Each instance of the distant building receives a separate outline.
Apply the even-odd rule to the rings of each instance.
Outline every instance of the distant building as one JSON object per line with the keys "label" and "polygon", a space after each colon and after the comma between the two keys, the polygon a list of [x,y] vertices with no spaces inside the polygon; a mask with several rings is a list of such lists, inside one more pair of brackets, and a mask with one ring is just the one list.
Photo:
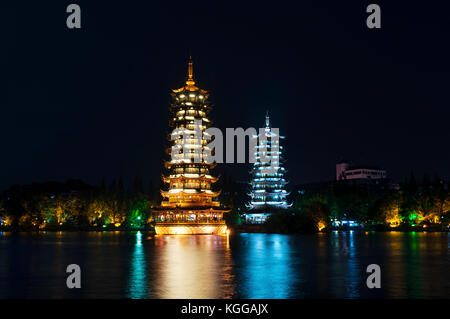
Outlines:
{"label": "distant building", "polygon": [[375,167],[367,166],[363,166],[359,165],[359,166],[352,165],[346,161],[342,161],[336,165],[336,181],[345,180],[365,180],[382,179],[386,179],[387,175],[386,170]]}

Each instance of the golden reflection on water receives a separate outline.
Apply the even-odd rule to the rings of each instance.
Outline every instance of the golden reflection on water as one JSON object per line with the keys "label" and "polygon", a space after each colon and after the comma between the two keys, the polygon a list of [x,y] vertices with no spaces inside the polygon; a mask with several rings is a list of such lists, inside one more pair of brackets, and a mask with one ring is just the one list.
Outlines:
{"label": "golden reflection on water", "polygon": [[405,252],[404,242],[402,238],[405,234],[397,231],[392,231],[387,234],[387,239],[385,245],[387,246],[385,259],[390,261],[385,263],[386,272],[390,273],[390,281],[393,283],[390,285],[386,285],[387,287],[388,296],[392,298],[406,298],[407,284],[407,272],[404,266],[406,261],[406,256],[401,252]]}
{"label": "golden reflection on water", "polygon": [[181,235],[167,236],[155,236],[155,246],[162,246],[155,270],[156,285],[154,286],[156,298],[179,299],[191,299],[200,298],[204,299],[217,298],[231,298],[234,292],[233,283],[233,279],[230,250],[226,236],[197,236]]}
{"label": "golden reflection on water", "polygon": [[[445,252],[449,252],[446,241],[442,240],[443,234],[438,232],[434,233],[428,232],[412,232],[408,233],[400,232],[391,232],[387,234],[386,246],[385,250],[386,254],[384,266],[385,273],[389,274],[389,279],[385,281],[387,297],[392,298],[424,298],[448,296],[448,292],[445,291],[445,285],[437,284],[435,276],[438,274],[446,274],[446,269],[443,260],[436,257],[443,256]],[[440,280],[446,281],[444,276]],[[427,272],[423,272],[426,267]],[[428,278],[435,278],[431,280]]]}

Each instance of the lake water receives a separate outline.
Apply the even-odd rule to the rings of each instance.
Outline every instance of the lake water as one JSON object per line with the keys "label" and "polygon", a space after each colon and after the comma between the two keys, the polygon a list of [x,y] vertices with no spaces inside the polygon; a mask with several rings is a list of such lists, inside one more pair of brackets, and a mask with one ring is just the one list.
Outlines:
{"label": "lake water", "polygon": [[[450,233],[404,233],[396,232],[384,233],[347,231],[305,235],[251,234],[236,234],[229,237],[217,236],[157,236],[153,238],[142,232],[84,232],[0,233],[0,298],[277,298],[450,298]],[[79,264],[82,274],[82,289],[68,289],[66,285],[66,268],[68,264]],[[370,264],[378,264],[381,268],[381,289],[368,289],[366,285],[366,267]]]}

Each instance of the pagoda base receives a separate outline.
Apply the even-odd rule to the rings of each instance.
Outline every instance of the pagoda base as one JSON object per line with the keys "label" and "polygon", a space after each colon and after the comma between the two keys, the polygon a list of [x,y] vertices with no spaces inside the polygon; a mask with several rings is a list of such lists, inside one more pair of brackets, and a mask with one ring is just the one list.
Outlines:
{"label": "pagoda base", "polygon": [[210,224],[206,223],[202,224],[188,223],[156,223],[155,228],[156,235],[226,235],[227,231],[227,227],[225,223],[220,223]]}

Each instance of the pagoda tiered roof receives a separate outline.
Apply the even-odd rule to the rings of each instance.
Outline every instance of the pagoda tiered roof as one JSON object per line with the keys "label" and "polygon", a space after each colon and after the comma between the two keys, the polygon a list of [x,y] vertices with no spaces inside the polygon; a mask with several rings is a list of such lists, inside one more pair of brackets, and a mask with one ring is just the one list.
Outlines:
{"label": "pagoda tiered roof", "polygon": [[204,181],[208,181],[212,183],[216,183],[219,178],[220,177],[214,177],[210,175],[204,174],[200,175],[196,177],[185,176],[185,174],[176,174],[179,176],[164,176],[163,174],[162,178],[165,183],[183,181],[189,181],[193,182]]}
{"label": "pagoda tiered roof", "polygon": [[214,163],[208,163],[204,162],[200,163],[190,162],[183,162],[175,163],[165,160],[164,161],[164,165],[166,169],[170,169],[174,166],[179,167],[185,167],[186,164],[193,165],[200,168],[201,167],[212,169],[218,164]]}
{"label": "pagoda tiered roof", "polygon": [[200,189],[202,190],[194,189],[181,189],[177,192],[172,192],[177,189],[171,189],[167,191],[163,190],[160,191],[161,195],[165,198],[175,195],[177,196],[180,195],[185,195],[189,196],[194,195],[201,195],[207,197],[212,197],[214,198],[219,196],[221,192],[221,191],[214,192],[208,189]]}
{"label": "pagoda tiered roof", "polygon": [[201,206],[195,206],[195,205],[187,207],[183,206],[176,206],[178,205],[171,206],[165,205],[166,201],[163,201],[161,206],[152,208],[153,211],[160,212],[166,212],[170,211],[172,213],[188,213],[192,214],[193,212],[198,213],[218,212],[223,213],[228,212],[231,210],[230,209],[220,206],[221,205],[216,206],[209,204],[211,205]]}

